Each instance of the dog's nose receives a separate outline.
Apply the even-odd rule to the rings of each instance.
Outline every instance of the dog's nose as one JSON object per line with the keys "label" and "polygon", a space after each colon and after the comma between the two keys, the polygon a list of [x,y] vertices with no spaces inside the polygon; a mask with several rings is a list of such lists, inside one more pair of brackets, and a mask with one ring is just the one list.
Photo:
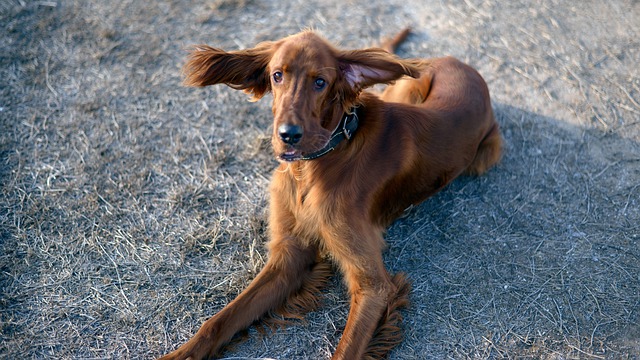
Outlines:
{"label": "dog's nose", "polygon": [[279,126],[278,130],[278,134],[281,140],[285,143],[290,145],[294,145],[298,143],[302,137],[303,133],[301,126],[288,124],[284,124]]}

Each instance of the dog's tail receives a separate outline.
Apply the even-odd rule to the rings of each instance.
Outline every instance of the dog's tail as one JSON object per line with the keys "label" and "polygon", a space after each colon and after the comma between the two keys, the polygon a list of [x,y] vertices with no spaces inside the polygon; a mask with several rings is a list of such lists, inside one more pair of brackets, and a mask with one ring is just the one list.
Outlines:
{"label": "dog's tail", "polygon": [[383,40],[380,47],[390,53],[394,54],[397,48],[408,36],[411,32],[411,28],[407,27],[401,31],[393,37]]}

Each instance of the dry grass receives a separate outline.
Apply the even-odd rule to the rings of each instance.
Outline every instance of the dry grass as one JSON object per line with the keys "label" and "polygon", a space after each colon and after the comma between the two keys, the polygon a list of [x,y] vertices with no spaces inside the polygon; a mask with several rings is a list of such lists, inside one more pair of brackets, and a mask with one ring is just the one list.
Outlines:
{"label": "dry grass", "polygon": [[[524,1],[341,1],[311,2],[205,1],[111,2],[7,0],[0,8],[0,358],[126,359],[151,358],[176,347],[243,288],[264,263],[265,191],[274,163],[268,145],[270,118],[268,99],[253,105],[241,94],[219,87],[200,90],[181,88],[179,71],[188,43],[206,43],[226,48],[246,47],[312,26],[346,47],[365,47],[409,24],[417,31],[399,51],[407,57],[453,54],[479,68],[488,81],[506,141],[504,162],[483,178],[462,178],[389,228],[386,261],[392,271],[406,271],[413,284],[410,307],[403,313],[405,340],[392,355],[393,359],[428,358],[637,359],[640,352],[640,75],[640,5],[635,1],[580,2],[547,1],[534,5]],[[337,344],[349,306],[338,276],[329,283],[321,308],[307,316],[306,321],[262,337],[253,335],[229,352],[229,356],[311,359],[327,357]]]}

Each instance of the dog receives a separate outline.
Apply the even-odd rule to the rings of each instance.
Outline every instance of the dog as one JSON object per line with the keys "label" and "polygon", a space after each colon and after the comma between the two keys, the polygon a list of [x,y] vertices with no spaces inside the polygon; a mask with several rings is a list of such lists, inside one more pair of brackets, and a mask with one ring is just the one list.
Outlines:
{"label": "dog", "polygon": [[[221,83],[250,94],[255,102],[269,92],[273,95],[273,119],[272,148],[279,163],[270,184],[268,259],[264,267],[244,291],[218,313],[206,321],[190,340],[162,359],[205,359],[215,356],[240,331],[273,312],[305,311],[318,305],[317,294],[335,266],[343,275],[351,299],[348,320],[332,359],[383,359],[401,340],[399,308],[406,306],[410,285],[404,274],[390,275],[383,264],[384,230],[408,208],[423,201],[444,187],[461,174],[480,175],[498,162],[501,156],[502,138],[492,110],[488,87],[476,70],[452,57],[429,59],[401,59],[390,52],[409,34],[405,30],[381,48],[339,50],[313,31],[304,31],[277,41],[263,42],[253,48],[229,52],[204,45],[193,47],[183,69],[185,85],[202,87]],[[376,84],[389,84],[381,94],[364,90]]]}

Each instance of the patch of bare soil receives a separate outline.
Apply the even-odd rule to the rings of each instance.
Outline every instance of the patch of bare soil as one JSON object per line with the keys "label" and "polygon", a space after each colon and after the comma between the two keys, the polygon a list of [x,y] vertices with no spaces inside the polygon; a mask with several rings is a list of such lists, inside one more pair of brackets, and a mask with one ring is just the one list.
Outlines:
{"label": "patch of bare soil", "polygon": [[[345,48],[366,47],[410,24],[415,30],[399,51],[405,57],[456,56],[478,68],[488,82],[505,139],[505,155],[500,165],[481,178],[462,178],[394,224],[388,231],[385,260],[391,272],[405,271],[413,283],[410,307],[404,312],[405,341],[391,354],[393,359],[430,358],[637,359],[640,352],[640,60],[640,3],[632,0],[601,2],[460,0],[456,1],[257,1],[253,0],[175,1],[36,1],[8,0],[0,3],[0,358],[100,358],[127,359],[152,358],[173,349],[194,334],[200,324],[240,292],[264,263],[266,188],[275,163],[269,148],[270,106],[268,97],[253,105],[242,94],[220,86],[203,89],[182,88],[180,74],[187,44],[204,43],[227,49],[247,48],[262,40],[276,39],[310,26]],[[322,307],[298,324],[260,337],[251,329],[249,339],[230,349],[227,355],[289,359],[327,358],[338,343],[349,305],[338,275],[326,289]]]}

